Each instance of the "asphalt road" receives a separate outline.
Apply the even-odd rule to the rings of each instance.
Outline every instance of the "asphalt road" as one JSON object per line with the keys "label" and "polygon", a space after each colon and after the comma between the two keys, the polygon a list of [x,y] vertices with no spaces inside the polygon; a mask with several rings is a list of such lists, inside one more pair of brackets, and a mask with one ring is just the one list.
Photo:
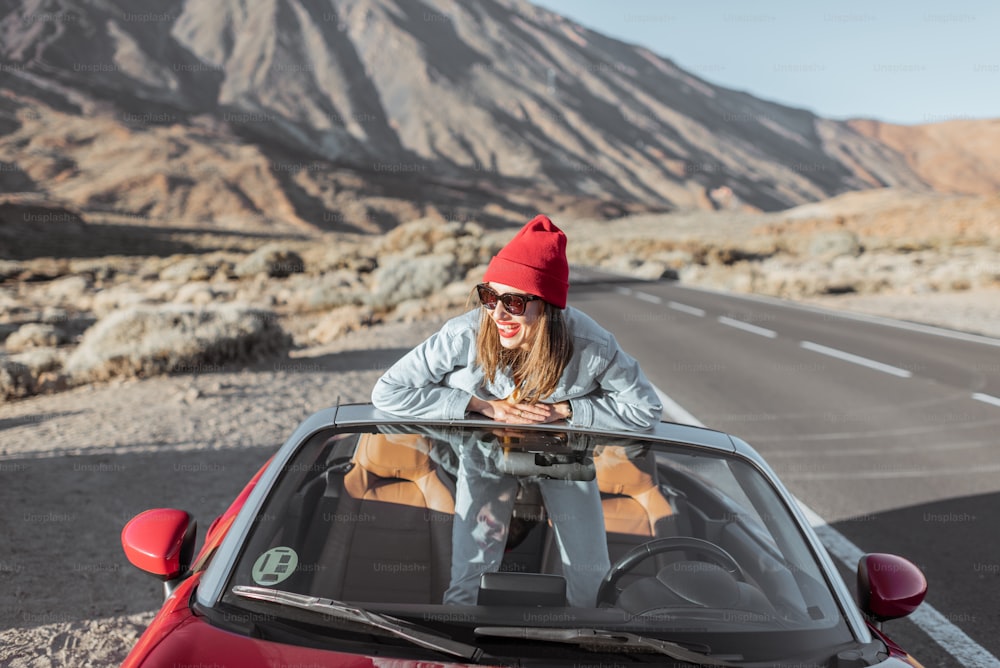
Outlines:
{"label": "asphalt road", "polygon": [[922,568],[930,584],[926,603],[911,619],[888,622],[884,629],[927,666],[1000,666],[1000,605],[1000,347],[999,340],[934,332],[932,328],[898,326],[770,300],[696,290],[668,282],[638,282],[591,274],[575,276],[570,301],[613,331],[626,351],[638,358],[651,381],[681,407],[667,416],[683,423],[686,412],[705,425],[734,433],[755,446],[797,497],[831,526],[823,535],[832,553],[848,554],[841,573],[853,589],[857,551],[897,553]]}

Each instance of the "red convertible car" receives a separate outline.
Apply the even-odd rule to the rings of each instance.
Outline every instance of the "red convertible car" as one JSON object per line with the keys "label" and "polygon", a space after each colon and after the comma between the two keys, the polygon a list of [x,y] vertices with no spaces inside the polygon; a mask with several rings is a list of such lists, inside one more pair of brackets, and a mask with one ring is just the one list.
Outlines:
{"label": "red convertible car", "polygon": [[643,433],[605,433],[556,424],[514,428],[482,418],[443,423],[400,419],[363,404],[326,409],[305,420],[210,528],[196,555],[194,518],[182,509],[153,509],[136,516],[124,528],[121,540],[130,563],[164,581],[166,601],[123,665],[130,668],[348,666],[782,666],[838,668],[920,666],[881,631],[882,622],[911,613],[923,601],[927,581],[906,559],[887,554],[866,554],[858,565],[858,601],[853,598],[798,506],[761,457],[740,438],[717,431],[667,423]]}

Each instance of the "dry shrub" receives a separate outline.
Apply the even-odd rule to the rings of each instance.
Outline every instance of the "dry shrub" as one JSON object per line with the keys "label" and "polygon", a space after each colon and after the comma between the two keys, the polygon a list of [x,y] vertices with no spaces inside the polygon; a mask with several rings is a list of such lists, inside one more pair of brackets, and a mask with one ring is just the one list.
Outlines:
{"label": "dry shrub", "polygon": [[0,359],[0,399],[6,400],[25,397],[35,393],[37,381],[35,376],[26,364],[9,359]]}
{"label": "dry shrub", "polygon": [[330,342],[350,332],[361,329],[372,321],[373,313],[370,308],[352,305],[335,308],[310,330],[307,335],[310,342],[322,345]]}
{"label": "dry shrub", "polygon": [[233,269],[235,275],[241,277],[247,277],[259,274],[265,274],[270,277],[281,278],[306,271],[302,257],[294,250],[279,244],[269,244],[260,248],[236,265]]}
{"label": "dry shrub", "polygon": [[66,371],[75,383],[102,380],[123,376],[147,376],[166,373],[218,369],[225,363],[251,361],[284,351],[290,346],[290,339],[277,323],[275,314],[266,310],[250,308],[235,303],[197,308],[183,305],[139,306],[113,313],[87,330],[80,345],[67,360]]}
{"label": "dry shrub", "polygon": [[34,348],[51,347],[65,343],[67,339],[65,332],[51,324],[39,323],[29,323],[22,326],[7,338],[5,344],[7,351],[12,353],[25,351]]}
{"label": "dry shrub", "polygon": [[284,300],[295,313],[306,313],[326,310],[359,303],[363,301],[366,290],[357,273],[342,269],[328,272],[319,276],[303,275],[297,278],[290,278],[287,291],[283,292]]}
{"label": "dry shrub", "polygon": [[14,355],[0,362],[0,401],[23,398],[32,395],[64,390],[67,385],[65,376],[61,371],[63,361],[65,356],[64,352],[54,348],[36,348],[26,352]]}
{"label": "dry shrub", "polygon": [[370,300],[371,307],[382,309],[390,308],[408,300],[427,296],[443,289],[450,283],[461,278],[465,273],[465,269],[456,263],[456,258],[448,253],[416,257],[396,256],[380,256],[380,267],[373,273]]}
{"label": "dry shrub", "polygon": [[857,256],[861,254],[863,249],[857,234],[850,230],[835,230],[817,234],[810,239],[809,246],[809,255],[815,257],[830,258],[842,256]]}
{"label": "dry shrub", "polygon": [[418,255],[432,252],[437,244],[446,239],[457,239],[463,237],[471,237],[477,240],[483,237],[483,228],[477,224],[470,222],[463,223],[455,221],[447,222],[430,218],[422,218],[399,225],[384,235],[378,248],[380,254],[397,254]]}

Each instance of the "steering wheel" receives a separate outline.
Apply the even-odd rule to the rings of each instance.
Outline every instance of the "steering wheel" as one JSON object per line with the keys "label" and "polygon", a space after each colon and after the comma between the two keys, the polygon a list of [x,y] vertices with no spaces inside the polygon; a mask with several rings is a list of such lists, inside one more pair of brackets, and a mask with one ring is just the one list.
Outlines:
{"label": "steering wheel", "polygon": [[604,605],[611,606],[616,602],[621,592],[616,585],[623,576],[634,569],[641,563],[657,555],[671,551],[688,550],[699,552],[708,556],[716,563],[735,575],[740,580],[746,582],[747,578],[741,566],[728,552],[718,545],[702,539],[691,537],[662,537],[637,546],[618,559],[611,567],[601,583],[596,600],[597,607]]}

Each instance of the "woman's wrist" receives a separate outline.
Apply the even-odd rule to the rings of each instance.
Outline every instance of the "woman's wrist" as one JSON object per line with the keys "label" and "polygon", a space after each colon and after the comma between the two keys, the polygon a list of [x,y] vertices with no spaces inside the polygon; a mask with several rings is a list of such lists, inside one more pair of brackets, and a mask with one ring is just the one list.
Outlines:
{"label": "woman's wrist", "polygon": [[484,410],[489,407],[489,403],[473,395],[472,394],[466,409],[466,416],[470,413],[479,413],[485,415]]}

